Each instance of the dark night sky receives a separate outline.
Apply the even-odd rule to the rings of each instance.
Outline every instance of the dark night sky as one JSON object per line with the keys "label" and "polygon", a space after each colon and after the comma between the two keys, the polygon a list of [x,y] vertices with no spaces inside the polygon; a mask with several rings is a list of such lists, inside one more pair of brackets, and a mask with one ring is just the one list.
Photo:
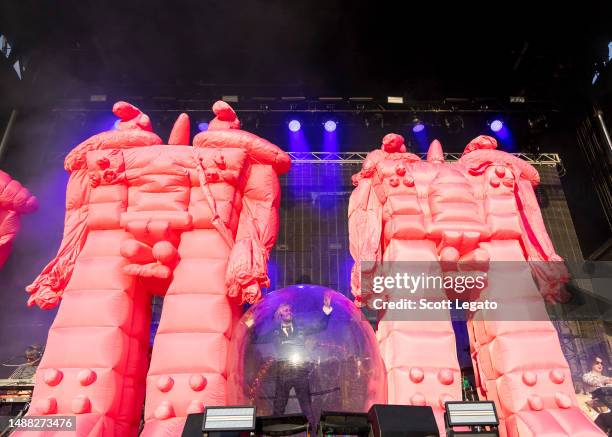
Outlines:
{"label": "dark night sky", "polygon": [[[198,84],[250,85],[250,90],[272,93],[288,88],[308,96],[329,95],[382,95],[402,93],[419,100],[455,96],[536,95],[547,99],[583,93],[592,73],[592,65],[605,51],[612,26],[603,24],[608,13],[606,2],[581,3],[582,10],[564,10],[520,2],[465,6],[466,2],[451,6],[436,4],[415,7],[414,2],[294,1],[225,1],[221,2],[187,1],[123,1],[67,0],[60,3],[6,0],[0,3],[0,30],[13,39],[16,51],[30,58],[29,77],[39,100],[43,89],[50,99],[72,96],[83,90],[123,86],[133,93],[196,93]],[[3,80],[5,95],[11,91]]]}

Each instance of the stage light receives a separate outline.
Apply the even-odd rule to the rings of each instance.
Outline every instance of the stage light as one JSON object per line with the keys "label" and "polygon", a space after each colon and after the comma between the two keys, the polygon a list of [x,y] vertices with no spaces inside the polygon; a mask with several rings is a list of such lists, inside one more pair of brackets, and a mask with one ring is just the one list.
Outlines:
{"label": "stage light", "polygon": [[380,128],[384,128],[384,118],[383,114],[379,113],[366,113],[364,116],[364,123],[367,129],[371,126],[380,127]]}
{"label": "stage light", "polygon": [[503,121],[499,120],[500,119],[496,119],[492,121],[489,126],[492,131],[494,132],[498,132],[502,130],[504,126]]}
{"label": "stage light", "polygon": [[[495,405],[492,401],[451,401],[445,403],[445,413],[444,417],[447,430],[447,435],[456,435],[460,434],[484,436],[499,436],[498,430],[499,422],[496,410]],[[453,430],[454,427],[469,427],[471,432],[462,432],[458,433]]]}
{"label": "stage light", "polygon": [[90,101],[93,102],[103,102],[107,101],[107,95],[103,94],[94,94],[90,95]]}
{"label": "stage light", "polygon": [[494,135],[497,139],[498,145],[502,147],[504,151],[511,152],[516,151],[514,147],[514,142],[512,133],[507,124],[500,118],[496,118],[494,119],[490,119],[487,123],[490,129]]}
{"label": "stage light", "polygon": [[414,117],[412,122],[413,124],[412,130],[414,133],[418,133],[422,132],[425,128],[425,124],[419,119],[416,117]]}
{"label": "stage light", "polygon": [[529,128],[532,132],[539,132],[545,130],[548,126],[548,121],[546,115],[542,114],[537,114],[535,115],[529,116],[527,121]]}
{"label": "stage light", "polygon": [[256,424],[256,407],[248,406],[232,406],[222,407],[208,406],[204,412],[203,419],[201,426],[201,431],[209,432],[254,431]]}
{"label": "stage light", "polygon": [[511,96],[509,97],[510,103],[525,103],[526,101],[525,97],[523,96]]}
{"label": "stage light", "polygon": [[464,127],[464,121],[462,117],[458,115],[453,115],[449,116],[444,116],[444,125],[450,133],[454,134],[460,132]]}
{"label": "stage light", "polygon": [[208,122],[202,122],[198,123],[198,129],[203,132],[204,131],[208,130],[209,124]]}
{"label": "stage light", "polygon": [[286,97],[281,97],[281,100],[284,101],[302,101],[306,100],[306,97],[300,96],[284,96]]}
{"label": "stage light", "polygon": [[288,127],[291,132],[298,132],[301,128],[301,123],[297,120],[292,120],[288,123]]}
{"label": "stage light", "polygon": [[333,132],[336,130],[337,124],[335,121],[331,120],[328,120],[324,123],[324,127],[327,132]]}
{"label": "stage light", "polygon": [[391,104],[403,104],[404,102],[403,97],[397,96],[388,96],[387,98],[387,102]]}

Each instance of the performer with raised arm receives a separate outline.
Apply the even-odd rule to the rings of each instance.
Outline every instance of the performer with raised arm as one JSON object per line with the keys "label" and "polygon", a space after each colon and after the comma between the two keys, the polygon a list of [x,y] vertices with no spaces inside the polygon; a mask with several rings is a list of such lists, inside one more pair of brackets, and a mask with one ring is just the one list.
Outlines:
{"label": "performer with raised arm", "polygon": [[[313,323],[306,324],[295,318],[292,306],[287,303],[280,304],[276,310],[274,316],[275,321],[274,328],[260,334],[255,330],[253,343],[257,344],[266,343],[274,343],[279,359],[276,365],[275,392],[273,406],[273,415],[283,415],[288,402],[291,389],[294,389],[302,411],[312,425],[316,423],[312,411],[310,385],[310,376],[312,369],[311,363],[306,360],[305,345],[306,337],[318,333],[327,329],[330,316],[333,310],[331,303],[331,293],[324,296],[322,311],[320,318]],[[255,322],[254,317],[249,317],[245,323],[250,329]]]}

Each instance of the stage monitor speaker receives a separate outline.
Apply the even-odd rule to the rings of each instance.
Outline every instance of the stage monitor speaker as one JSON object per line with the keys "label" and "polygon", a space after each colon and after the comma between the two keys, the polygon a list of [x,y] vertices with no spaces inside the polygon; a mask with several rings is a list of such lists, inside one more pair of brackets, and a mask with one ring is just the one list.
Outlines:
{"label": "stage monitor speaker", "polygon": [[321,411],[320,419],[317,430],[318,437],[337,435],[347,435],[368,437],[371,431],[371,427],[366,413]]}
{"label": "stage monitor speaker", "polygon": [[368,414],[368,417],[371,424],[374,437],[439,437],[439,432],[432,408],[428,406],[381,405],[377,404],[371,407]]}
{"label": "stage monitor speaker", "polygon": [[284,414],[286,415],[270,416],[263,416],[257,417],[256,424],[256,434],[260,436],[268,436],[275,437],[286,436],[304,433],[309,434],[309,425],[308,418],[303,414]]}

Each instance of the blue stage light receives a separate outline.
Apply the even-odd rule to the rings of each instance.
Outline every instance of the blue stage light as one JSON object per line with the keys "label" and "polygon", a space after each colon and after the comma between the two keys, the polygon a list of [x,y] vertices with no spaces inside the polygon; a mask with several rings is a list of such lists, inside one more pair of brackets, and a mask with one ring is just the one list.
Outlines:
{"label": "blue stage light", "polygon": [[205,122],[202,122],[198,123],[198,129],[202,132],[208,130],[209,124],[210,123]]}
{"label": "blue stage light", "polygon": [[113,129],[116,130],[118,129],[118,126],[121,121],[121,119],[118,119],[114,121],[113,125]]}
{"label": "blue stage light", "polygon": [[292,120],[288,123],[288,127],[291,132],[298,132],[301,128],[301,123],[297,120]]}
{"label": "blue stage light", "polygon": [[502,130],[504,126],[503,122],[497,118],[490,123],[490,129],[494,132],[498,132]]}
{"label": "blue stage light", "polygon": [[327,132],[333,132],[336,130],[337,124],[335,121],[331,120],[328,120],[324,123],[324,127]]}
{"label": "blue stage light", "polygon": [[418,133],[423,131],[425,129],[425,125],[421,122],[417,122],[413,127],[412,129],[414,133]]}

